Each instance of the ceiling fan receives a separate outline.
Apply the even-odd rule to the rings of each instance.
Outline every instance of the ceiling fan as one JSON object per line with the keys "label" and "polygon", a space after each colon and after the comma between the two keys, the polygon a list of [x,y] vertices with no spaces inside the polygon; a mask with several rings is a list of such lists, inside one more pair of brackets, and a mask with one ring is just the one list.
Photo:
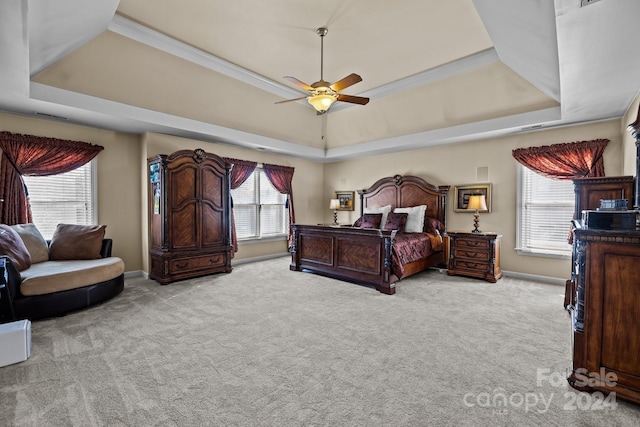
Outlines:
{"label": "ceiling fan", "polygon": [[369,98],[357,96],[341,94],[340,91],[363,80],[360,76],[354,73],[332,84],[323,80],[323,42],[324,36],[328,33],[328,29],[324,27],[320,27],[316,31],[321,38],[321,67],[320,80],[310,85],[302,82],[294,77],[286,76],[284,78],[310,92],[309,96],[275,102],[277,104],[305,99],[314,107],[319,114],[325,114],[335,101],[339,101],[363,105],[365,105],[369,102]]}

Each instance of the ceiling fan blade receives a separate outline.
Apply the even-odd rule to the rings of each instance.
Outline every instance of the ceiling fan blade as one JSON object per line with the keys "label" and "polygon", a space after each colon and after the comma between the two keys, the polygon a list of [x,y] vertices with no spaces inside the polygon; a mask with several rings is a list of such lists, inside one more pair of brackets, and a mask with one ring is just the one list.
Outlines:
{"label": "ceiling fan blade", "polygon": [[308,91],[314,90],[314,88],[299,80],[294,77],[289,76],[285,76],[284,79],[286,79],[292,83],[293,83],[303,88]]}
{"label": "ceiling fan blade", "polygon": [[363,80],[359,75],[353,73],[348,76],[336,82],[330,86],[331,89],[338,92],[352,85]]}
{"label": "ceiling fan blade", "polygon": [[369,102],[369,98],[357,96],[338,94],[338,99],[336,100],[340,101],[352,103],[356,104],[365,105]]}
{"label": "ceiling fan blade", "polygon": [[290,102],[302,100],[306,99],[308,97],[302,97],[298,98],[291,99],[275,102],[275,104],[278,104]]}

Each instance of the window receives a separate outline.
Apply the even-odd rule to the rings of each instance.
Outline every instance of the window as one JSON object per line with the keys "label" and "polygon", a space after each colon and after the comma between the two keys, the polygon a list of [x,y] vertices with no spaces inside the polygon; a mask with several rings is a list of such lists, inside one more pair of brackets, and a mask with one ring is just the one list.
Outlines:
{"label": "window", "polygon": [[95,160],[67,173],[48,176],[23,176],[24,180],[27,186],[32,213],[34,223],[45,238],[51,239],[58,223],[63,223],[89,225],[97,223],[97,208],[95,199]]}
{"label": "window", "polygon": [[518,165],[519,171],[519,196],[517,238],[517,251],[521,254],[566,257],[571,257],[571,246],[567,243],[574,211],[575,196],[572,180],[553,180],[542,176],[525,167]]}
{"label": "window", "polygon": [[258,166],[248,179],[238,188],[231,191],[233,202],[233,211],[236,230],[238,240],[256,239],[281,236],[286,236],[288,232],[288,209],[286,205],[286,195],[278,192],[270,182],[262,168]]}

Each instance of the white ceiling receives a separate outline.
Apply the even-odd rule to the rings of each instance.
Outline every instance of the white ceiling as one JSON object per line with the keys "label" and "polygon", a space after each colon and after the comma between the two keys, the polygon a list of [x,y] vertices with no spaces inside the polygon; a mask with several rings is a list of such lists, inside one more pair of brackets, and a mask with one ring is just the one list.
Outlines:
{"label": "white ceiling", "polygon": [[[8,0],[0,4],[0,110],[134,133],[152,131],[270,151],[321,161],[327,161],[491,137],[565,125],[622,117],[640,87],[640,58],[634,54],[639,34],[640,1],[634,0],[602,0],[581,8],[579,0],[406,0],[394,3],[384,0],[262,1],[182,0]],[[336,103],[326,115],[318,116],[304,100],[278,105],[274,102],[305,95],[282,77],[290,75],[310,84],[320,79],[320,39],[314,30],[323,25],[330,30],[324,41],[324,79],[333,82],[355,71],[364,80],[342,92],[372,98],[366,106]]]}

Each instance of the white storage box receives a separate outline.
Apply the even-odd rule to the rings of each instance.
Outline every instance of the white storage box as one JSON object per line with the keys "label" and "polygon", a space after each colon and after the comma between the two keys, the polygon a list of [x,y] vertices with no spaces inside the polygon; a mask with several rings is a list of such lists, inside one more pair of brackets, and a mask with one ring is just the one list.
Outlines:
{"label": "white storage box", "polygon": [[3,324],[0,324],[0,367],[24,361],[28,359],[30,355],[31,345],[31,322],[28,320],[22,320]]}

